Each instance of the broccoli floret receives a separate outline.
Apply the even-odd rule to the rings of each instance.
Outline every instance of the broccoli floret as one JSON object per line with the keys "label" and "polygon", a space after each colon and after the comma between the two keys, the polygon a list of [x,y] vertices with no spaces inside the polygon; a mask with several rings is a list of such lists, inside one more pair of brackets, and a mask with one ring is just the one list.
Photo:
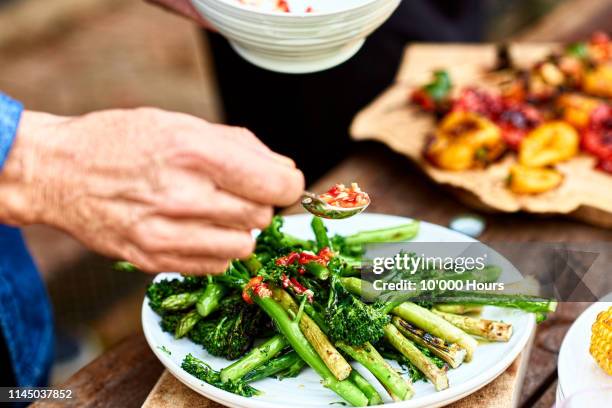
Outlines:
{"label": "broccoli floret", "polygon": [[188,354],[184,359],[181,366],[184,370],[195,377],[216,387],[232,393],[246,397],[250,397],[261,394],[258,390],[241,380],[224,382],[221,380],[220,373],[214,370],[206,363],[190,354]]}
{"label": "broccoli floret", "polygon": [[184,315],[183,313],[167,313],[162,316],[160,324],[163,331],[169,333],[174,334],[177,326],[180,321]]}
{"label": "broccoli floret", "polygon": [[146,295],[149,299],[149,305],[157,314],[163,314],[163,310],[161,306],[163,300],[172,295],[188,292],[193,292],[204,287],[206,283],[206,280],[200,277],[185,276],[183,279],[164,279],[160,281],[149,284],[146,291]]}
{"label": "broccoli floret", "polygon": [[305,249],[312,250],[314,247],[314,241],[303,240],[284,233],[280,231],[283,224],[283,219],[279,216],[275,216],[270,225],[261,231],[256,241],[256,254],[274,254],[276,255],[288,253],[295,249]]}
{"label": "broccoli floret", "polygon": [[243,355],[250,347],[259,330],[266,325],[266,318],[258,307],[249,305],[242,301],[238,295],[232,295],[222,300],[220,308],[216,314],[217,318],[213,320],[200,320],[189,333],[189,338],[194,342],[201,345],[211,354],[233,360]]}
{"label": "broccoli floret", "polygon": [[340,341],[352,345],[361,345],[367,342],[376,343],[384,334],[384,327],[388,324],[390,320],[389,316],[382,311],[375,305],[369,305],[364,303],[359,299],[347,291],[342,285],[337,276],[333,275],[331,282],[331,288],[329,300],[325,316],[326,323],[329,328],[329,334],[333,341]]}

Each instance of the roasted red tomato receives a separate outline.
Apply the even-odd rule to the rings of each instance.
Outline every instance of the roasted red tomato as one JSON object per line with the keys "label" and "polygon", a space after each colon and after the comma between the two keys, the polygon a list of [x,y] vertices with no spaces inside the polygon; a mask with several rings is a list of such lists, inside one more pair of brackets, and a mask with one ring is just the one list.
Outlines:
{"label": "roasted red tomato", "polygon": [[541,113],[533,106],[525,104],[511,104],[504,109],[499,116],[496,121],[501,130],[503,139],[509,147],[517,150],[525,135],[539,125],[543,120]]}
{"label": "roasted red tomato", "polygon": [[608,105],[602,105],[593,111],[589,124],[582,132],[582,146],[584,150],[599,158],[599,168],[608,172],[612,173],[612,108]]}
{"label": "roasted red tomato", "polygon": [[455,100],[452,107],[452,111],[468,112],[477,113],[490,119],[496,118],[503,111],[503,103],[501,97],[492,95],[485,91],[473,88],[466,88],[461,91],[460,96]]}

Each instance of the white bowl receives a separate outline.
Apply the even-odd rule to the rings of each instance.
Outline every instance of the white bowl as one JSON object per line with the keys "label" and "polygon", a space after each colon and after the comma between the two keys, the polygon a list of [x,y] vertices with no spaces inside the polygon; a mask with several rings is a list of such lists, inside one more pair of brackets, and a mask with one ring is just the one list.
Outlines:
{"label": "white bowl", "polygon": [[232,46],[243,58],[260,67],[278,72],[291,73],[304,73],[320,71],[338,65],[353,56],[362,46],[367,36],[386,21],[397,7],[401,0],[349,0],[329,1],[335,3],[334,8],[325,9],[312,13],[299,12],[285,13],[267,11],[241,5],[238,0],[191,0],[194,6],[219,32],[229,40]]}

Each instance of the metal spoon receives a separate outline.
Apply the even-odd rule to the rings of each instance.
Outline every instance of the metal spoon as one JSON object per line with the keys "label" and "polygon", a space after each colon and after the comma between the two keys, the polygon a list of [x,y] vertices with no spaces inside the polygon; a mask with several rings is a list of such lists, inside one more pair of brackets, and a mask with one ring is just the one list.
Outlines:
{"label": "metal spoon", "polygon": [[330,219],[345,219],[363,212],[369,205],[370,201],[366,204],[362,206],[346,208],[345,207],[333,206],[320,199],[317,195],[311,192],[305,191],[302,196],[301,203],[304,208],[309,212],[320,217]]}

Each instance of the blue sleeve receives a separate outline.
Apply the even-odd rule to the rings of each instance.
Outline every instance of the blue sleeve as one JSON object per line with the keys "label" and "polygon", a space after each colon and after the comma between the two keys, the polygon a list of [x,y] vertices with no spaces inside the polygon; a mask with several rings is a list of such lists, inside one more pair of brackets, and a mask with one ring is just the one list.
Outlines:
{"label": "blue sleeve", "polygon": [[20,120],[23,109],[23,105],[17,101],[0,92],[0,170],[2,170],[11,148],[17,132],[17,128]]}
{"label": "blue sleeve", "polygon": [[[53,356],[53,318],[47,293],[32,258],[28,252],[21,233],[18,229],[0,224],[0,335],[4,337],[15,380],[19,386],[41,386],[46,385]],[[8,156],[14,141],[23,108],[22,104],[0,93],[0,171]]]}

